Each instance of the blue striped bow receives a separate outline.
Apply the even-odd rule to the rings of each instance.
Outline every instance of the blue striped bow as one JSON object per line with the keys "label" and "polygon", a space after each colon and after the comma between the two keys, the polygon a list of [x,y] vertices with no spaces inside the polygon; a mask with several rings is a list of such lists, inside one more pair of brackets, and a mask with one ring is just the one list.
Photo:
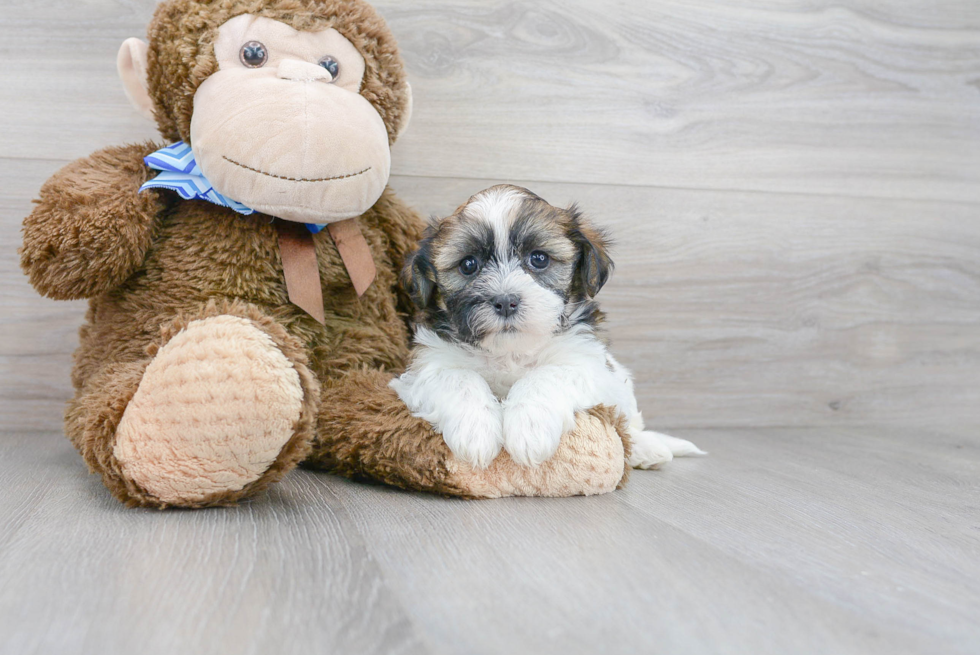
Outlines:
{"label": "blue striped bow", "polygon": [[[150,168],[161,172],[141,186],[140,191],[152,188],[165,188],[175,191],[185,200],[202,199],[220,206],[228,207],[243,215],[253,215],[254,210],[217,192],[204,175],[196,161],[191,148],[183,140],[145,156],[144,161]],[[315,234],[320,232],[325,226],[317,224],[305,224],[309,231]]]}

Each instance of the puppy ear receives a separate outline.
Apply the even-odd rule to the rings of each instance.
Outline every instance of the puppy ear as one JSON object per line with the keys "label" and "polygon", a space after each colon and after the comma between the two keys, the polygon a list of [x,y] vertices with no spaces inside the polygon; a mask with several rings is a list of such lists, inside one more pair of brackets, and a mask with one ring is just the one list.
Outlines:
{"label": "puppy ear", "polygon": [[578,246],[579,252],[578,272],[583,290],[589,298],[594,297],[607,282],[615,265],[607,252],[611,242],[603,231],[592,226],[582,215],[574,204],[569,210],[572,217],[570,238]]}
{"label": "puppy ear", "polygon": [[419,249],[410,255],[402,272],[403,283],[407,289],[412,300],[419,309],[427,308],[432,298],[432,293],[435,287],[434,279],[435,271],[430,259],[430,248],[428,240],[424,238]]}

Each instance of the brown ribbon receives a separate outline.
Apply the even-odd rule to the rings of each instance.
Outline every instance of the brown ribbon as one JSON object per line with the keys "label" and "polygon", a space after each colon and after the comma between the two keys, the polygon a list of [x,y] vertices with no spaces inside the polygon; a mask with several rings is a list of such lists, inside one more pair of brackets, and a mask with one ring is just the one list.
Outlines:
{"label": "brown ribbon", "polygon": [[376,270],[370,248],[354,218],[329,224],[327,228],[341,256],[358,296],[362,296],[375,278]]}
{"label": "brown ribbon", "polygon": [[[322,290],[313,234],[302,224],[290,221],[276,220],[280,252],[289,300],[322,324],[325,320]],[[375,277],[376,269],[370,249],[354,218],[327,225],[328,230],[338,249],[358,296],[363,295]]]}

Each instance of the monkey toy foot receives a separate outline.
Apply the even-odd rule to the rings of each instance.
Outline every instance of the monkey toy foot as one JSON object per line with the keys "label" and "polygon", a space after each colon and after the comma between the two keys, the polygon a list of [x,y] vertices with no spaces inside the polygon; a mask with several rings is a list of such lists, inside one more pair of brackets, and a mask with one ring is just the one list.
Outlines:
{"label": "monkey toy foot", "polygon": [[502,452],[487,469],[479,469],[458,461],[451,464],[450,468],[458,484],[477,497],[492,498],[507,496],[541,496],[560,497],[609,493],[625,483],[629,468],[625,463],[629,456],[628,438],[624,423],[613,408],[599,406],[577,415],[575,428],[563,435],[556,454],[539,466],[529,467],[516,463],[507,452]]}
{"label": "monkey toy foot", "polygon": [[304,399],[310,391],[305,367],[287,357],[271,335],[248,318],[221,314],[191,321],[159,349],[147,367],[117,427],[113,455],[123,476],[158,505],[196,506],[231,502],[247,494],[285,466],[284,459],[298,461],[311,432]]}

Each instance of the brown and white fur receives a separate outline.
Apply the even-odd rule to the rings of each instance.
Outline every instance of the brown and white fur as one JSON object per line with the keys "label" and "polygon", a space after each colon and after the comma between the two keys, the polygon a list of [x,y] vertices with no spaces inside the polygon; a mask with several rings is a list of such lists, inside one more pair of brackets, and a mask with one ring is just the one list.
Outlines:
{"label": "brown and white fur", "polygon": [[676,456],[702,453],[692,442],[644,430],[629,371],[610,355],[596,333],[603,316],[593,298],[609,277],[612,267],[604,234],[587,224],[576,207],[559,210],[524,188],[500,184],[475,195],[454,214],[431,225],[406,267],[404,276],[419,310],[411,365],[391,386],[414,414],[432,423],[458,458],[477,467],[487,467],[504,447],[517,463],[535,467],[550,458],[559,446],[561,435],[575,426],[575,413],[599,405],[615,406],[626,418],[631,442],[630,466],[655,469]]}

